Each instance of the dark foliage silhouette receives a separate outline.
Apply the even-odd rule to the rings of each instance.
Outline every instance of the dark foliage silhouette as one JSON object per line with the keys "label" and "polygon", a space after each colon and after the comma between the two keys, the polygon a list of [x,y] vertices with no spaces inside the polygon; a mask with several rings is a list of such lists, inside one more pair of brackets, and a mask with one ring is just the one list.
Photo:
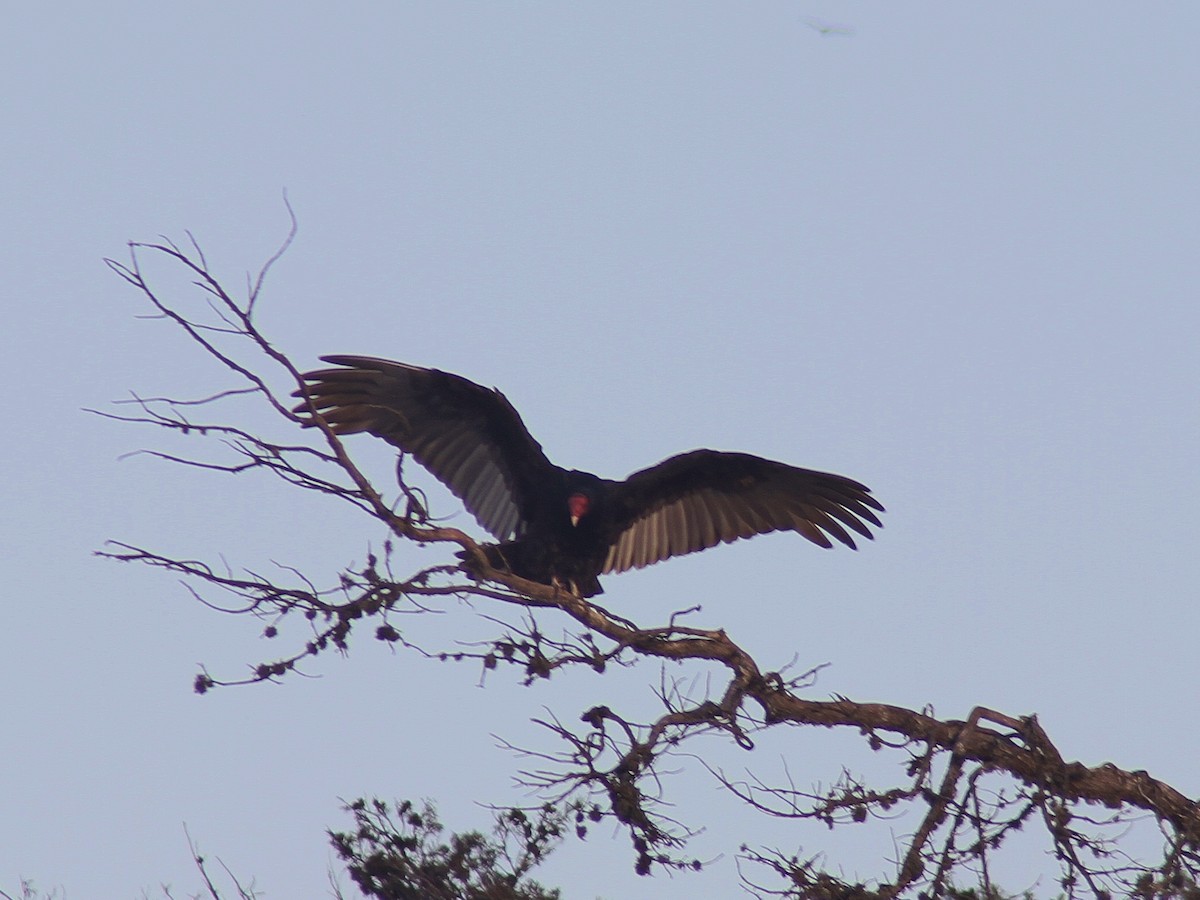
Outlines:
{"label": "dark foliage silhouette", "polygon": [[359,800],[347,807],[355,819],[354,831],[330,833],[333,846],[358,888],[367,896],[384,900],[558,900],[560,892],[544,888],[526,876],[555,848],[567,827],[567,812],[548,805],[532,814],[514,808],[497,813],[491,838],[478,832],[452,833],[446,838],[434,807],[428,801],[419,809],[409,800],[390,805],[384,802]]}

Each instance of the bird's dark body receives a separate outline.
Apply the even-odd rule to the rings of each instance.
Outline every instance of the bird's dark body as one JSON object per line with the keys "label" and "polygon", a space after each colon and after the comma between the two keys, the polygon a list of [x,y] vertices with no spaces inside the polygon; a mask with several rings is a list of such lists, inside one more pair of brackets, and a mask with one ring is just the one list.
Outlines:
{"label": "bird's dark body", "polygon": [[802,469],[746,454],[699,450],[673,457],[619,482],[551,464],[504,395],[449,373],[366,357],[333,356],[322,359],[343,367],[305,374],[313,405],[339,434],[369,432],[410,453],[444,483],[500,543],[485,548],[492,565],[533,581],[566,586],[585,598],[602,592],[598,575],[627,570],[726,542],[776,530],[792,530],[825,547],[832,546],[828,535],[854,548],[848,529],[870,538],[866,523],[880,525],[875,512],[884,509],[863,485],[842,476]]}
{"label": "bird's dark body", "polygon": [[[484,547],[490,565],[536,582],[569,586],[582,596],[587,597],[604,592],[598,578],[608,551],[601,515],[607,495],[606,482],[589,473],[562,470],[555,466],[557,470],[536,503],[527,508],[524,526],[518,529],[516,539]],[[569,497],[585,490],[593,503],[588,514],[572,526],[569,514]]]}

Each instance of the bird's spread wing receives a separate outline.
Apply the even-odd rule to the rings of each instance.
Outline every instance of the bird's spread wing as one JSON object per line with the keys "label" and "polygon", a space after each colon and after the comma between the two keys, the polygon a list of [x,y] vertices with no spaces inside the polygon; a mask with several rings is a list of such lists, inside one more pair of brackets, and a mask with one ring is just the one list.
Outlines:
{"label": "bird's spread wing", "polygon": [[[372,433],[413,456],[453,492],[489,533],[502,541],[514,536],[536,488],[554,469],[509,402],[499,391],[488,389],[454,374],[375,358],[354,356],[325,356],[322,360],[343,367],[309,372],[304,375],[312,402],[336,434]],[[296,411],[307,412],[304,403]]]}
{"label": "bird's spread wing", "polygon": [[872,539],[867,523],[882,526],[875,512],[884,509],[865,486],[845,477],[797,468],[746,454],[699,450],[676,456],[637,473],[615,489],[612,498],[616,528],[602,572],[621,572],[742,538],[779,530],[791,530],[824,547],[832,547],[830,536],[852,548],[856,547],[850,531]]}

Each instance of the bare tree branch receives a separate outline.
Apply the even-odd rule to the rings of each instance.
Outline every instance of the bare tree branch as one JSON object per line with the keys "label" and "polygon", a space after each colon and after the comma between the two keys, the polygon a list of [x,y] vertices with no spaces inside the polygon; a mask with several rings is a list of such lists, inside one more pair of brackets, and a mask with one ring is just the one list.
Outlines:
{"label": "bare tree branch", "polygon": [[[878,820],[916,823],[871,883],[848,883],[818,859],[744,848],[740,857],[747,888],[758,896],[851,897],[951,896],[966,880],[977,884],[984,898],[999,896],[991,875],[994,857],[1016,831],[1041,826],[1066,896],[1186,896],[1200,874],[1200,804],[1147,773],[1064,760],[1035,716],[1011,716],[979,706],[961,721],[888,704],[805,697],[817,670],[793,677],[764,669],[722,629],[682,624],[696,609],[679,610],[664,625],[641,625],[556,587],[534,583],[490,567],[480,547],[465,532],[432,523],[420,492],[406,484],[402,467],[395,505],[361,472],[312,403],[299,370],[259,332],[253,316],[268,273],[295,236],[295,217],[286,241],[248,285],[246,299],[236,299],[219,284],[194,238],[187,252],[171,242],[130,244],[130,261],[107,264],[241,384],[196,400],[132,397],[135,414],[99,413],[206,442],[203,455],[189,457],[158,450],[144,451],[158,459],[228,474],[261,471],[298,487],[347,502],[389,529],[382,554],[320,578],[283,564],[267,575],[166,556],[125,542],[112,542],[101,556],[161,568],[179,575],[197,599],[217,610],[266,619],[265,635],[278,637],[285,621],[304,620],[304,644],[274,660],[253,664],[248,678],[219,680],[202,670],[196,690],[281,678],[329,648],[346,653],[356,624],[373,622],[375,638],[430,658],[477,661],[485,672],[511,665],[530,683],[573,665],[598,673],[647,661],[709,666],[709,685],[698,695],[680,679],[660,682],[658,718],[639,722],[604,704],[581,712],[573,725],[552,714],[536,720],[558,744],[554,751],[512,748],[537,767],[522,773],[523,782],[563,802],[588,797],[587,818],[618,822],[633,844],[636,871],[703,867],[683,854],[694,828],[667,815],[664,763],[696,736],[718,734],[746,752],[754,751],[756,733],[789,727],[850,729],[862,735],[869,749],[898,757],[901,775],[891,784],[870,786],[846,770],[827,788],[799,789],[793,779],[734,778],[708,765],[716,780],[751,808],[781,820],[814,820],[836,828]],[[429,615],[447,598],[471,600],[492,637],[440,650],[420,647],[395,626],[401,614]],[[260,400],[288,429],[313,428],[321,446],[263,438],[260,426],[236,426],[220,418],[225,403]],[[144,254],[165,258],[188,272],[205,300],[199,312],[185,312],[186,300],[161,297],[142,271]],[[452,561],[397,576],[395,544],[451,543],[466,553],[466,569]],[[1158,859],[1132,860],[1119,850],[1120,830],[1137,814],[1151,818],[1162,831],[1163,849]],[[307,415],[292,412],[285,398],[292,391],[309,403]],[[539,622],[555,618],[563,632],[552,638]],[[771,874],[780,886],[761,886],[752,871]],[[213,457],[212,446],[233,457]]]}

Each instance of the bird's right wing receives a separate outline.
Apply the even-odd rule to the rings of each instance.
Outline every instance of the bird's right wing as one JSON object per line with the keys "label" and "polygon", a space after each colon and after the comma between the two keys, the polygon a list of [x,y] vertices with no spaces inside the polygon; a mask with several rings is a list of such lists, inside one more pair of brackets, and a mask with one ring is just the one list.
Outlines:
{"label": "bird's right wing", "polygon": [[780,530],[792,530],[822,547],[832,547],[831,537],[855,549],[850,530],[871,539],[870,525],[881,526],[877,513],[884,509],[864,485],[843,476],[803,469],[741,453],[698,450],[670,458],[616,485],[611,496],[613,534],[602,572],[620,572],[739,539]]}
{"label": "bird's right wing", "polygon": [[[368,432],[409,453],[450,489],[488,532],[501,541],[514,536],[539,486],[557,471],[528,432],[515,409],[498,390],[485,388],[455,374],[375,358],[339,355],[322,357],[323,361],[344,367],[307,372],[304,376],[312,403],[337,435]],[[296,412],[309,412],[307,404],[300,404]]]}

